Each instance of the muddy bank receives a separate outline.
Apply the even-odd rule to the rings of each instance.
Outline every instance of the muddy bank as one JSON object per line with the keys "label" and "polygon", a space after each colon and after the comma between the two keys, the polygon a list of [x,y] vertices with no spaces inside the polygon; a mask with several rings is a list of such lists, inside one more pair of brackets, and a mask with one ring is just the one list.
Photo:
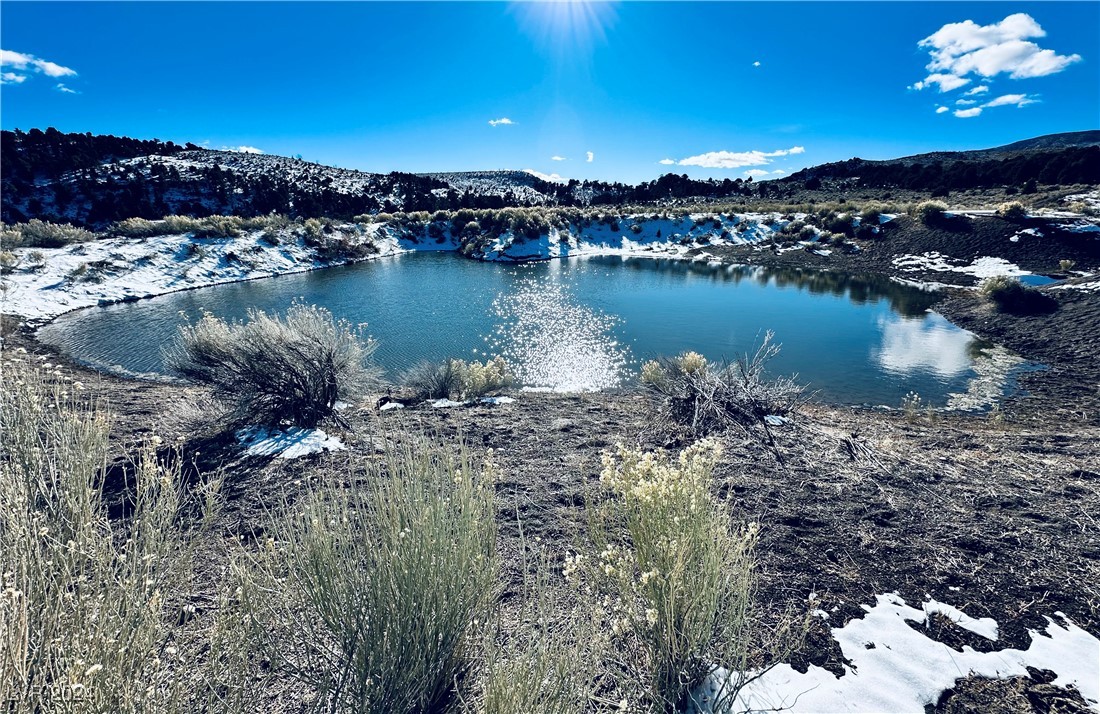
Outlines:
{"label": "muddy bank", "polygon": [[964,267],[982,258],[999,258],[1028,272],[1059,277],[1066,276],[1060,261],[1071,260],[1077,270],[1100,270],[1100,243],[1095,232],[1075,232],[1058,223],[1036,218],[1015,222],[994,216],[955,216],[929,226],[912,217],[902,215],[883,225],[881,236],[873,240],[851,240],[846,247],[810,245],[793,251],[767,245],[716,246],[707,250],[724,261],[779,267],[875,273],[908,280],[959,286],[974,286],[981,278],[971,272],[937,270],[904,263],[898,259],[908,256],[921,256],[931,253]]}
{"label": "muddy bank", "polygon": [[1076,290],[1043,290],[1053,303],[1052,308],[1037,314],[1012,314],[998,311],[992,303],[973,293],[954,292],[937,305],[936,309],[956,324],[985,338],[1007,347],[1028,359],[1046,365],[1046,369],[1021,375],[1020,382],[1027,394],[1007,399],[1006,406],[1016,418],[1067,425],[1076,422],[1100,423],[1100,294]]}

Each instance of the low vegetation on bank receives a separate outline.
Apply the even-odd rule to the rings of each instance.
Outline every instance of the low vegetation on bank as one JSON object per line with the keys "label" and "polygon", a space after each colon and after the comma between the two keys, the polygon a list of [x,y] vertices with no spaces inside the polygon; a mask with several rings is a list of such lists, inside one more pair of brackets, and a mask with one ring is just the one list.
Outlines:
{"label": "low vegetation on bank", "polygon": [[211,387],[213,396],[225,407],[218,418],[231,425],[260,424],[276,426],[285,421],[300,427],[313,427],[326,418],[336,418],[338,402],[356,397],[376,382],[380,372],[368,359],[377,344],[361,335],[364,328],[336,318],[325,308],[295,304],[282,316],[250,310],[247,322],[231,323],[207,314],[196,323],[185,326],[165,357],[169,368],[185,378]]}
{"label": "low vegetation on bank", "polygon": [[[0,695],[22,712],[257,711],[275,691],[308,710],[367,712],[563,712],[625,702],[632,711],[674,712],[695,702],[703,685],[720,675],[722,698],[731,702],[752,664],[773,660],[803,631],[796,621],[764,630],[754,617],[756,525],[738,525],[712,494],[718,447],[710,441],[687,447],[675,460],[626,446],[607,453],[601,480],[606,492],[591,505],[591,527],[565,562],[548,560],[536,544],[525,557],[524,621],[504,622],[494,459],[454,442],[422,437],[387,447],[383,456],[353,474],[335,470],[278,494],[260,529],[245,540],[211,538],[227,485],[219,474],[183,474],[181,453],[154,437],[145,440],[109,491],[111,416],[56,365],[8,355],[2,392],[5,438],[0,448],[0,539],[4,590],[0,595]],[[323,310],[298,305],[284,317],[253,313],[248,323],[228,324],[209,316],[185,329],[173,363],[181,373],[210,387],[235,423],[263,420],[309,426],[335,417],[336,402],[370,373],[370,343]],[[467,397],[501,389],[508,383],[508,366],[499,359],[482,364],[449,360],[449,395]],[[564,577],[578,586],[568,602],[548,599],[550,580]],[[580,636],[579,623],[595,617],[599,627]],[[119,496],[129,504],[120,514],[110,509]]]}
{"label": "low vegetation on bank", "polygon": [[[157,236],[187,234],[197,239],[237,237],[251,231],[261,231],[275,243],[283,231],[318,240],[339,226],[388,225],[407,232],[422,233],[441,242],[447,235],[455,239],[510,234],[530,241],[553,230],[581,229],[600,224],[628,234],[637,220],[681,220],[694,215],[705,221],[713,217],[746,213],[773,214],[791,222],[796,217],[828,233],[861,238],[871,237],[867,231],[861,233],[858,228],[875,226],[882,215],[910,214],[928,224],[941,219],[948,205],[941,201],[828,200],[795,202],[761,199],[683,203],[674,206],[649,204],[578,207],[543,206],[372,213],[345,218],[293,218],[275,213],[260,216],[216,215],[196,217],[171,214],[160,219],[130,218],[118,221],[98,233],[74,225],[35,220],[0,227],[0,248],[7,250],[17,247],[57,247],[103,237],[148,238]],[[1017,223],[1025,218],[1028,207],[1019,201],[988,205],[1000,216]],[[1087,203],[1068,206],[1085,216],[1096,213]]]}

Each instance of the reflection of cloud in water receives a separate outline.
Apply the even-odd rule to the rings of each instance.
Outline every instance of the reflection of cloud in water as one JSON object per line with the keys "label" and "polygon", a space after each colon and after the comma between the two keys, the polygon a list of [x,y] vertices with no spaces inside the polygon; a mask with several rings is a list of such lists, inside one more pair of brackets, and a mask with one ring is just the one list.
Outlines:
{"label": "reflection of cloud in water", "polygon": [[873,355],[882,368],[888,371],[908,375],[918,371],[930,371],[942,377],[953,377],[969,369],[973,363],[969,348],[975,338],[972,334],[955,326],[936,313],[930,313],[917,319],[893,316],[880,318],[879,323],[882,330],[882,347]]}
{"label": "reflection of cloud in water", "polygon": [[612,333],[617,319],[594,309],[579,304],[562,285],[528,278],[494,300],[494,311],[501,320],[492,341],[493,348],[512,365],[519,382],[525,386],[566,392],[598,390],[620,386],[625,375],[628,349],[618,343]]}

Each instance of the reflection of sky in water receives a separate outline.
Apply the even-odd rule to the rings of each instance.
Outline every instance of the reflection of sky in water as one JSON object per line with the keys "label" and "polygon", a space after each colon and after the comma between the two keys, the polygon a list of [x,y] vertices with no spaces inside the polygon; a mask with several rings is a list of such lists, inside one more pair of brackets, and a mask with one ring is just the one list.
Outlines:
{"label": "reflection of sky in water", "polygon": [[881,368],[891,372],[906,375],[919,371],[928,371],[943,377],[955,377],[969,370],[972,362],[970,348],[975,339],[971,333],[960,329],[936,313],[928,313],[924,318],[909,318],[892,315],[880,317],[878,322],[882,332],[882,344],[872,352]]}

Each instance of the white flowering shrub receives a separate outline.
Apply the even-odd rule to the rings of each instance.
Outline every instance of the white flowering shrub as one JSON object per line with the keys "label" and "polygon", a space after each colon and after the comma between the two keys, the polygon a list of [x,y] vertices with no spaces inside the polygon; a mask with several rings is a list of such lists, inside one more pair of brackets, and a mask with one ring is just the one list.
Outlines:
{"label": "white flowering shrub", "polygon": [[364,488],[344,489],[341,475],[332,484],[315,486],[303,502],[286,505],[286,515],[274,521],[263,549],[242,552],[233,567],[240,584],[240,601],[256,645],[272,663],[275,677],[291,677],[308,688],[320,711],[403,712],[442,711],[455,701],[476,660],[481,636],[493,608],[498,565],[495,547],[494,469],[490,459],[479,473],[464,455],[456,459],[445,449],[417,442],[389,454],[384,463],[371,465]]}
{"label": "white flowering shrub", "polygon": [[[611,496],[595,513],[593,538],[600,550],[596,556],[571,555],[565,560],[565,578],[594,592],[605,623],[619,647],[636,654],[634,669],[618,673],[624,692],[645,693],[636,705],[663,711],[683,711],[692,690],[719,666],[744,673],[754,636],[751,612],[754,577],[754,550],[758,531],[755,524],[735,529],[723,507],[710,494],[713,471],[722,451],[716,441],[705,440],[688,447],[675,459],[622,447],[605,455],[600,480]],[[733,676],[720,697],[730,700],[743,681]]]}

